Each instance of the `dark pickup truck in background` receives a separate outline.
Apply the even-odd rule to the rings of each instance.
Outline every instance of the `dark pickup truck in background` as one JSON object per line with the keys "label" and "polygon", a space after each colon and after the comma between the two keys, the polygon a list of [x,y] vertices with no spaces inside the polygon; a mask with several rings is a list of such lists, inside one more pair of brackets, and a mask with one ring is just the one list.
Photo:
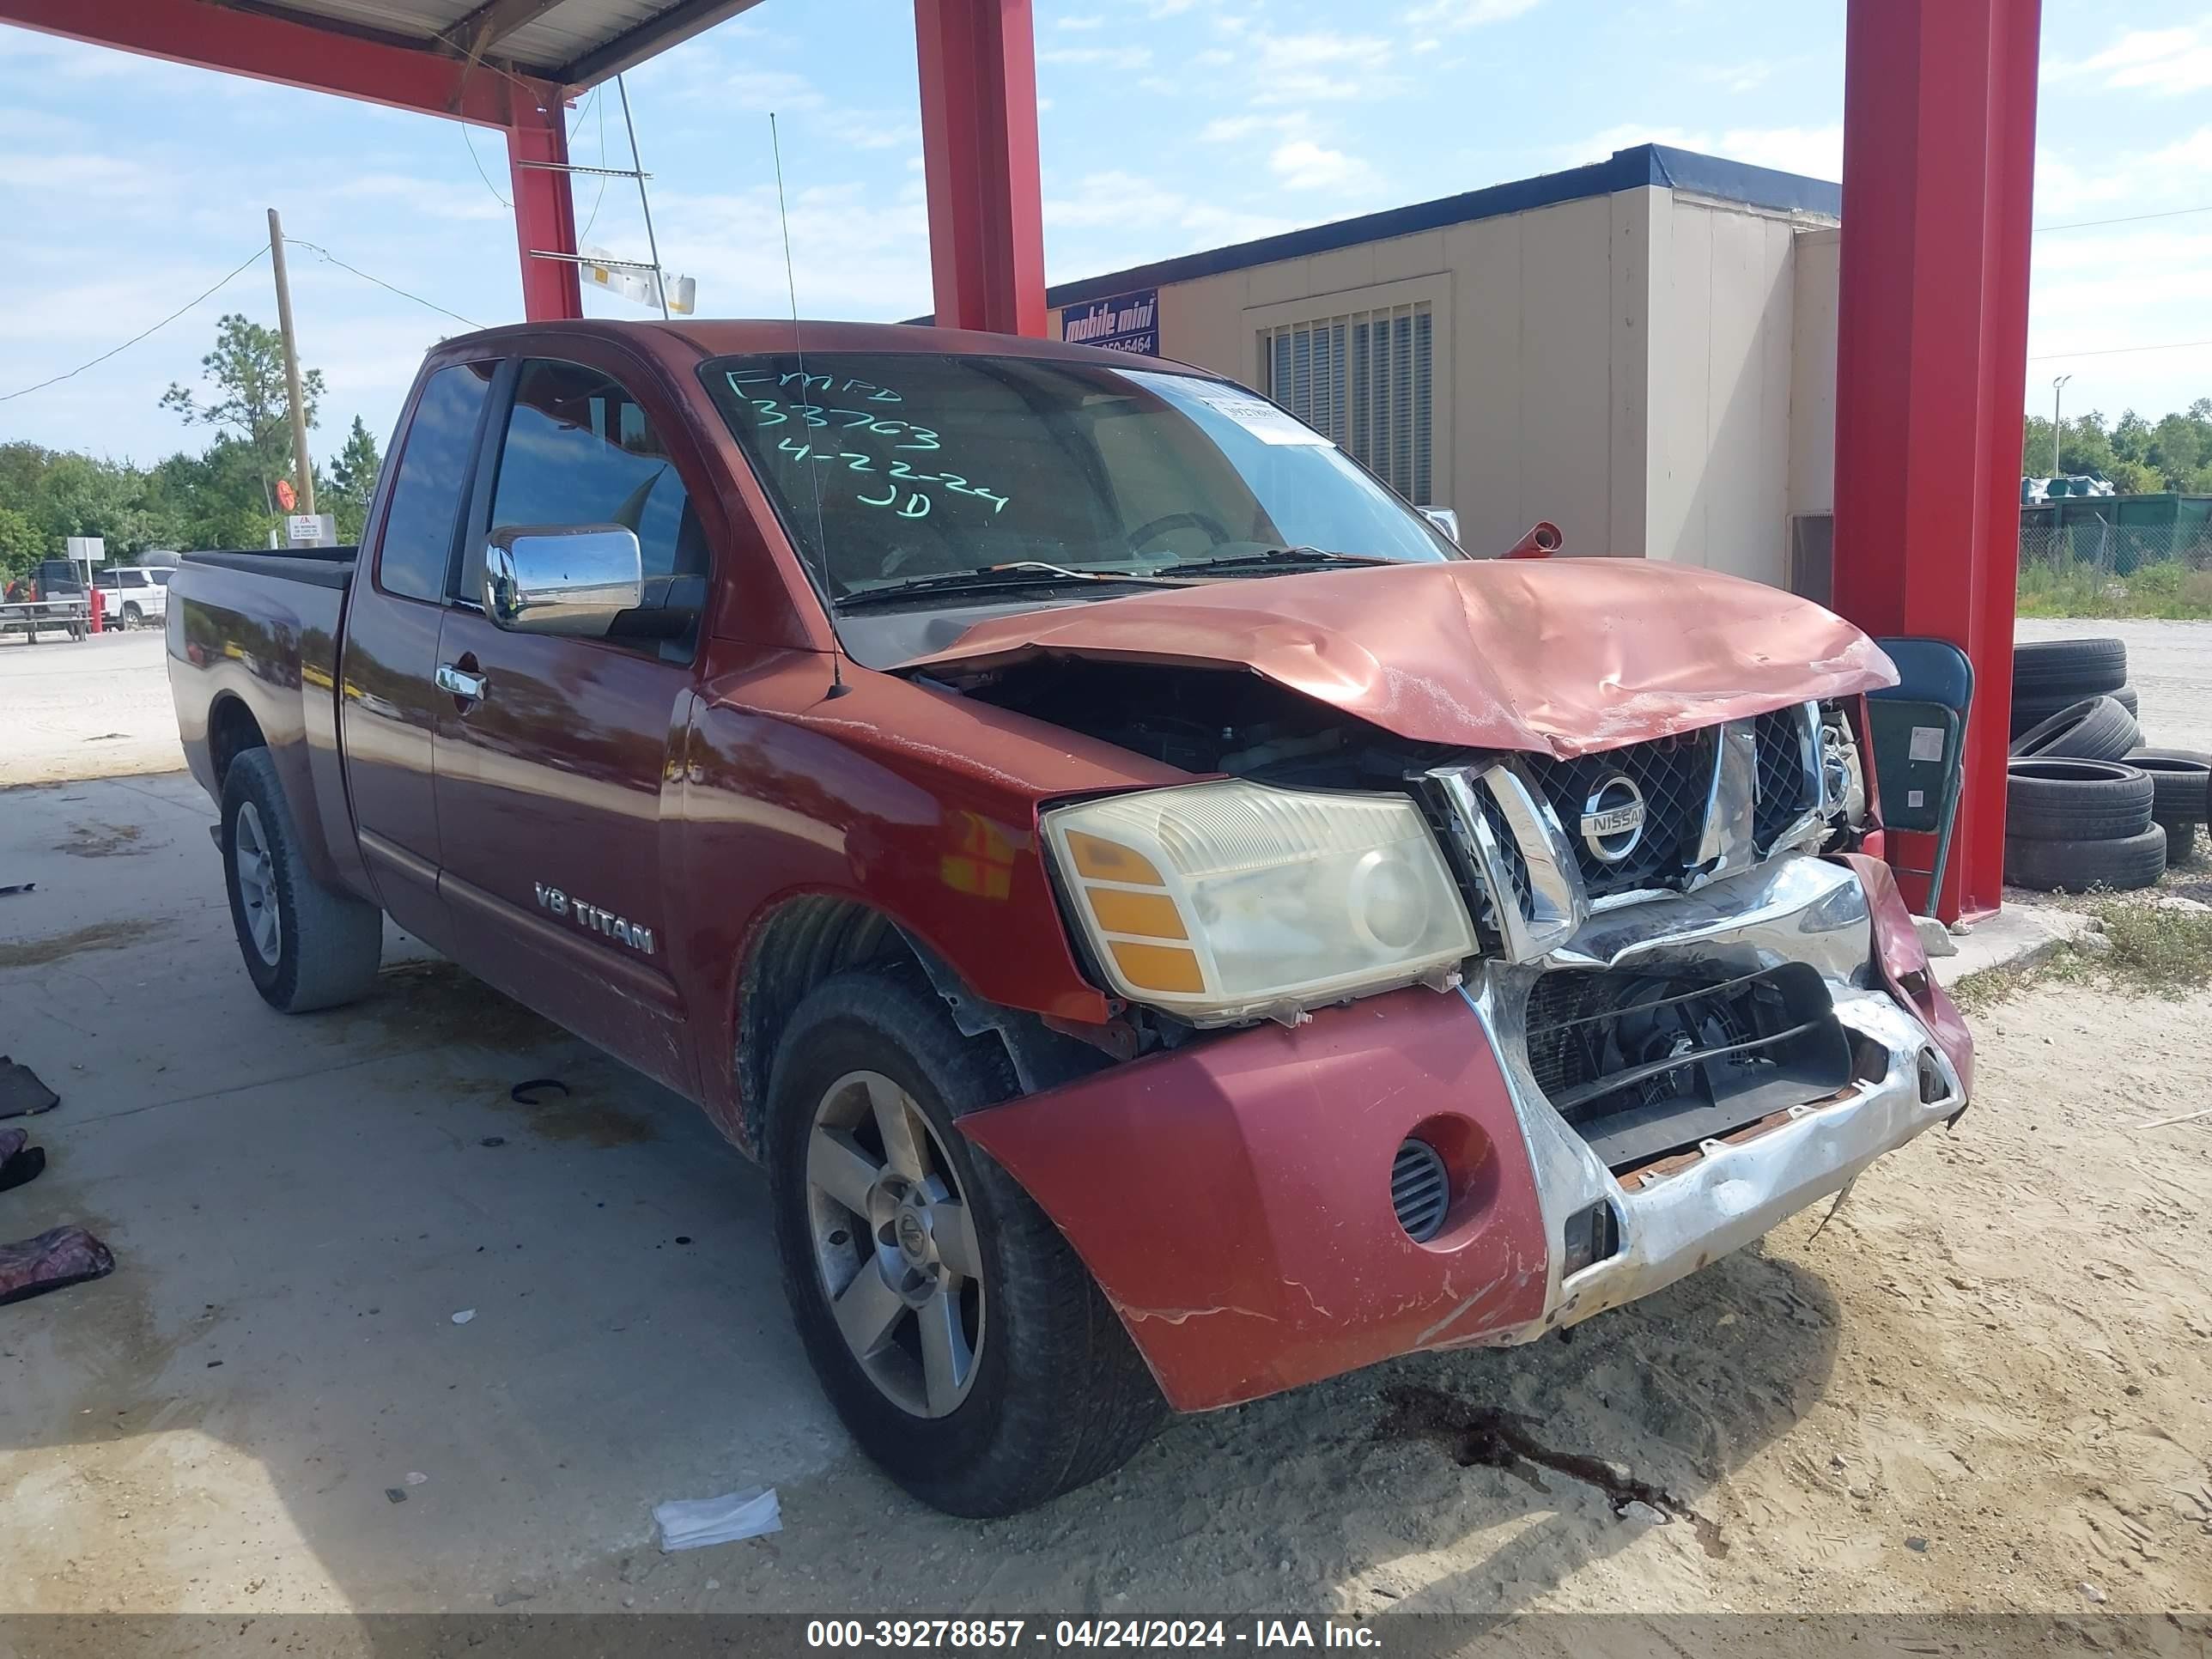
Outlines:
{"label": "dark pickup truck in background", "polygon": [[696,1101],[766,1169],[795,1322],[825,1388],[862,1444],[912,1491],[961,1513],[1006,1513],[1100,1475],[1133,1452],[1164,1410],[1218,1407],[1411,1351],[1526,1341],[1668,1284],[1845,1184],[1874,1158],[1965,1109],[1972,1052],[1877,854],[1863,764],[1863,692],[1893,678],[1871,642],[1822,609],[1756,584],[1630,559],[1472,560],[1334,447],[1254,393],[1180,366],[1045,343],[885,325],[574,323],[492,331],[442,343],[411,392],[358,552],[192,555],[173,585],[167,632],[179,723],[193,773],[222,805],[221,847],[246,969],[276,1009],[331,1006],[372,983],[384,914],[495,986]]}

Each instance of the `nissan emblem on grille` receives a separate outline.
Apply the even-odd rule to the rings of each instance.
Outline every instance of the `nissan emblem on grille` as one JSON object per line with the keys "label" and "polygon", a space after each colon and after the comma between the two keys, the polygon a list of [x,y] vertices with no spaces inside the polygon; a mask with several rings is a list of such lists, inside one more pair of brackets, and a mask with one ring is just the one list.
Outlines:
{"label": "nissan emblem on grille", "polygon": [[1638,785],[1624,774],[1615,772],[1606,778],[1590,793],[1578,825],[1584,843],[1593,855],[1607,864],[1616,864],[1628,858],[1642,838],[1646,816],[1644,799]]}

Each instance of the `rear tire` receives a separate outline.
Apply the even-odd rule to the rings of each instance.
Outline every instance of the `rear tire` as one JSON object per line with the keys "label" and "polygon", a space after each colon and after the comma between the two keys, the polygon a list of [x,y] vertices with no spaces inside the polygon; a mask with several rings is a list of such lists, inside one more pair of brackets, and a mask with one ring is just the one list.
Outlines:
{"label": "rear tire", "polygon": [[302,838],[284,798],[274,763],[265,747],[240,752],[229,763],[222,804],[222,848],[234,926],[247,974],[263,999],[280,1012],[296,1014],[357,1000],[373,985],[381,957],[382,914],[376,907],[323,886],[313,877],[305,860]]}
{"label": "rear tire", "polygon": [[2081,893],[2095,888],[2129,891],[2154,884],[2166,869],[2166,834],[2156,823],[2137,835],[2118,839],[2085,841],[2039,840],[2008,837],[2005,843],[2004,878],[2009,884],[2031,890]]}
{"label": "rear tire", "polygon": [[[1013,1514],[1104,1476],[1137,1451],[1165,1414],[1161,1395],[1115,1314],[1058,1230],[1009,1175],[958,1132],[957,1117],[1018,1092],[1009,1060],[996,1037],[963,1037],[918,972],[875,968],[830,978],[800,1003],[778,1046],[769,1092],[765,1150],[785,1287],[809,1358],[837,1413],[866,1452],[908,1492],[944,1511],[981,1518]],[[933,1354],[928,1334],[933,1314],[940,1336]]]}
{"label": "rear tire", "polygon": [[123,627],[126,631],[136,630],[143,626],[143,617],[140,606],[135,603],[128,603],[123,607],[122,617]]}

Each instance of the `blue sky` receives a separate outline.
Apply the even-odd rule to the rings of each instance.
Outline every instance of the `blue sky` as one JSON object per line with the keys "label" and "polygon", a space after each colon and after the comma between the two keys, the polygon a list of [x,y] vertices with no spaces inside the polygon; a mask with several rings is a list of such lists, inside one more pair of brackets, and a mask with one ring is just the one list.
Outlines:
{"label": "blue sky", "polygon": [[[1844,3],[1833,0],[1036,0],[1048,270],[1055,281],[1590,161],[1647,138],[1833,179],[1839,173]],[[0,222],[9,225],[13,298],[0,316],[0,394],[67,370],[155,321],[253,252],[274,204],[290,234],[462,318],[487,324],[516,318],[520,304],[501,138],[457,124],[177,67],[0,27]],[[911,12],[908,0],[770,0],[635,71],[629,79],[665,264],[697,279],[703,314],[779,315],[787,309],[766,112],[781,118],[800,307],[811,315],[896,319],[930,305]],[[2212,337],[2212,9],[2158,0],[2046,0],[2037,215],[2042,225],[2168,215],[2037,235],[2029,403],[2046,409],[2051,375],[2071,370],[2068,409],[2161,412],[2212,392],[2212,349],[2111,351]],[[275,320],[265,262],[161,332],[73,380],[0,404],[0,435],[148,460],[203,441],[156,406],[170,380],[191,381],[222,309]],[[356,412],[384,439],[422,349],[462,324],[295,248],[291,268],[304,355],[329,380],[317,453],[328,453]],[[580,179],[578,212],[592,245],[642,258],[643,231],[630,185]],[[627,160],[611,85],[570,112],[574,161]],[[586,307],[613,316],[646,313],[595,294]]]}

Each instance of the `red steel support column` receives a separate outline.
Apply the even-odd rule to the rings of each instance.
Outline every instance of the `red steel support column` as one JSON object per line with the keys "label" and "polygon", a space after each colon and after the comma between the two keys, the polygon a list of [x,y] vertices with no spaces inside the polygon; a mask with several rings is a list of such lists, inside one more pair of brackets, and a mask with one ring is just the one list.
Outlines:
{"label": "red steel support column", "polygon": [[512,91],[513,106],[507,129],[525,316],[530,321],[582,318],[579,268],[569,262],[531,257],[534,249],[573,253],[578,252],[570,174],[521,166],[526,161],[566,163],[568,160],[563,103],[558,90],[546,86],[532,92],[517,87]]}
{"label": "red steel support column", "polygon": [[917,0],[915,8],[936,325],[1042,337],[1046,321],[1033,35],[1030,0]]}
{"label": "red steel support column", "polygon": [[2022,418],[2040,0],[1850,0],[1847,31],[1834,533],[1834,605],[1872,634],[1942,636],[1968,651],[1977,681],[1966,744],[1965,789],[1939,913],[1947,919],[1994,911],[2001,901],[2008,731],[2017,558],[2019,434]]}

